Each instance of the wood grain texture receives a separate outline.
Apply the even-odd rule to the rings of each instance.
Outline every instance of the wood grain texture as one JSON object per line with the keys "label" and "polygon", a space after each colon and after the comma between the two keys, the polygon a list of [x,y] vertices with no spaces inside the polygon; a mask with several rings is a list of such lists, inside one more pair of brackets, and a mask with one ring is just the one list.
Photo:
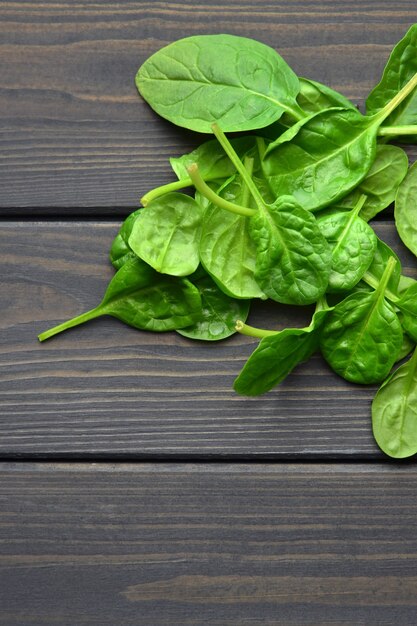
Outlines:
{"label": "wood grain texture", "polygon": [[137,68],[149,55],[168,43],[187,35],[225,32],[255,38],[277,49],[299,74],[327,83],[360,104],[377,81],[391,49],[413,22],[417,22],[417,5],[410,1],[387,2],[350,0],[253,2],[248,0],[203,3],[88,0],[30,2],[20,0],[0,3],[0,83],[0,202],[2,215],[21,214],[77,214],[81,208],[84,214],[123,214],[136,205],[140,196],[151,188],[172,179],[167,157],[183,154],[199,143],[202,137],[178,129],[159,119],[138,96],[133,81]]}
{"label": "wood grain texture", "polygon": [[[353,386],[334,375],[318,355],[296,369],[278,388],[259,398],[243,398],[232,390],[232,382],[257,344],[255,339],[238,336],[217,344],[190,341],[174,333],[158,334],[136,331],[111,318],[95,320],[41,344],[35,339],[39,333],[98,304],[113,273],[107,259],[107,252],[118,227],[116,222],[23,222],[1,222],[0,229],[1,268],[0,289],[2,294],[0,322],[0,455],[19,457],[133,457],[190,457],[312,458],[381,458],[371,434],[370,405],[376,387]],[[265,303],[253,309],[250,321],[255,325],[268,328],[306,325],[312,310]],[[400,244],[390,223],[380,222],[377,231],[402,256],[405,274],[417,276],[415,260]]]}
{"label": "wood grain texture", "polygon": [[393,626],[414,626],[417,607],[417,534],[417,468],[406,464],[338,465],[121,464],[117,465],[3,464],[0,468],[0,595],[0,623],[5,626],[97,624],[148,626],[252,625],[283,626]]}

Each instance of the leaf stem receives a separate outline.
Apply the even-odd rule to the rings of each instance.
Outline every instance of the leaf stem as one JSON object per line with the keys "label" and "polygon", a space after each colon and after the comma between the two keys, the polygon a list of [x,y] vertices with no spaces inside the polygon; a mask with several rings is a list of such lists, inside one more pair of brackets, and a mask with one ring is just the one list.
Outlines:
{"label": "leaf stem", "polygon": [[417,125],[405,125],[403,126],[381,126],[378,130],[378,136],[388,137],[406,135],[417,135]]}
{"label": "leaf stem", "polygon": [[380,125],[395,109],[417,86],[417,71],[413,76],[387,104],[377,113],[373,117]]}
{"label": "leaf stem", "polygon": [[256,144],[259,156],[259,159],[262,161],[266,151],[265,140],[263,137],[256,136]]}
{"label": "leaf stem", "polygon": [[281,331],[273,331],[264,329],[256,328],[252,326],[245,324],[242,320],[237,320],[235,326],[236,331],[243,335],[260,339],[278,334]]}
{"label": "leaf stem", "polygon": [[[363,281],[374,289],[378,289],[380,282],[374,275],[367,271],[362,278]],[[392,291],[385,287],[385,296],[394,304],[401,299],[392,292]]]}
{"label": "leaf stem", "polygon": [[216,123],[211,125],[214,134],[233,164],[247,186],[257,205],[261,210],[265,208],[265,203],[258,189],[250,176],[246,170],[242,162],[232,146],[226,136]]}
{"label": "leaf stem", "polygon": [[394,304],[399,301],[400,298],[391,292],[387,287],[390,278],[395,266],[397,262],[394,257],[390,256],[380,281],[377,279],[370,273],[366,271],[362,279],[366,283],[379,292],[379,297],[384,297],[384,296]]}
{"label": "leaf stem", "polygon": [[205,182],[201,176],[197,164],[193,162],[187,169],[191,180],[197,190],[212,203],[219,207],[229,211],[230,212],[249,217],[253,216],[257,211],[231,202],[223,198],[213,191]]}
{"label": "leaf stem", "polygon": [[343,230],[337,240],[337,242],[333,250],[333,255],[341,247],[343,243],[345,238],[348,234],[350,230],[352,223],[359,214],[363,206],[367,199],[367,195],[362,193],[357,202],[352,210],[350,211],[348,219]]}
{"label": "leaf stem", "polygon": [[[250,199],[250,193],[249,189],[245,183],[243,183],[241,196],[239,199],[243,207],[248,207]],[[254,159],[245,155],[243,164],[246,170],[250,176],[252,176],[254,164]]]}
{"label": "leaf stem", "polygon": [[179,190],[192,185],[192,180],[188,177],[157,187],[151,190],[144,195],[140,200],[143,207],[145,207],[153,200],[165,194],[170,192]]}
{"label": "leaf stem", "polygon": [[88,311],[73,318],[50,329],[38,335],[38,340],[42,342],[57,334],[58,334],[68,329],[79,325],[100,316],[101,312],[98,307],[96,307]]}

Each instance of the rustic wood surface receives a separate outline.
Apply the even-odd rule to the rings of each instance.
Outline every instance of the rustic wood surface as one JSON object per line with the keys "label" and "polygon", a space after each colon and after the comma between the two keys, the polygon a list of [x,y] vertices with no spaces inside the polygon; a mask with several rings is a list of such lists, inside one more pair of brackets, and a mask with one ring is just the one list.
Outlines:
{"label": "rustic wood surface", "polygon": [[[137,458],[217,455],[252,458],[382,457],[371,435],[370,404],[377,387],[352,385],[335,376],[318,355],[296,369],[281,386],[259,398],[243,398],[233,391],[231,384],[259,340],[238,335],[219,343],[193,342],[174,333],[156,334],[133,329],[112,318],[102,318],[66,332],[41,344],[36,340],[39,333],[98,304],[113,273],[107,258],[110,243],[119,226],[118,222],[3,222],[0,226],[1,269],[0,286],[3,295],[0,322],[0,453],[4,456],[46,457],[91,455],[101,457],[129,456]],[[264,303],[253,307],[250,322],[260,327],[275,328],[306,325],[313,309],[281,306]],[[416,263],[400,242],[390,222],[379,222],[376,231],[403,257],[404,273],[417,277]]]}
{"label": "rustic wood surface", "polygon": [[1,535],[0,575],[1,581],[0,623],[5,625],[82,624],[153,626],[218,625],[319,626],[323,625],[414,626],[417,609],[417,467],[382,464],[243,465],[215,464],[156,464],[129,465],[5,464],[0,471]]}
{"label": "rustic wood surface", "polygon": [[0,66],[0,205],[3,214],[77,214],[82,207],[84,214],[125,214],[149,188],[172,180],[167,157],[182,154],[201,141],[201,137],[180,130],[159,119],[139,97],[134,86],[134,76],[141,63],[154,51],[176,39],[193,34],[224,32],[256,38],[277,49],[298,74],[322,81],[341,91],[359,105],[379,79],[382,69],[393,46],[417,18],[417,4],[413,1],[396,1],[326,0],[322,2],[299,0],[269,2],[233,0],[218,3],[126,1],[117,3],[105,0],[51,1],[4,1],[0,3],[0,53],[4,61]]}
{"label": "rustic wood surface", "polygon": [[[256,38],[279,51],[298,74],[324,82],[342,92],[362,108],[368,92],[378,81],[390,50],[417,18],[415,1],[299,0],[269,2],[234,0],[218,3],[87,0],[3,0],[0,5],[0,626],[82,625],[143,626],[415,626],[417,610],[416,464],[389,462],[377,448],[371,433],[370,404],[376,387],[351,386],[330,372],[319,356],[299,367],[283,385],[262,398],[243,399],[232,392],[232,381],[257,342],[238,335],[219,345],[192,342],[172,333],[157,335],[137,331],[111,319],[100,319],[39,345],[36,334],[99,303],[112,272],[107,251],[124,215],[137,206],[139,197],[152,187],[172,180],[168,159],[194,148],[204,137],[174,127],[157,117],[137,94],[133,81],[137,68],[152,53],[169,42],[191,34],[225,32]],[[251,322],[261,325],[304,325],[309,311],[263,304],[253,309]],[[417,277],[415,259],[400,246],[389,215],[377,224],[378,233],[400,253],[406,274]],[[417,146],[406,148],[412,161],[417,157]]]}

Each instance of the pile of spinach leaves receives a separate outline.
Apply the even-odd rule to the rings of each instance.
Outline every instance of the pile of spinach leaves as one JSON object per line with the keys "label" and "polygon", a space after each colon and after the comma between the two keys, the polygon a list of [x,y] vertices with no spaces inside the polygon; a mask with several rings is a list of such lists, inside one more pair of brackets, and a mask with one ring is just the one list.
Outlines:
{"label": "pile of spinach leaves", "polygon": [[[188,338],[210,341],[224,339],[237,331],[261,340],[234,383],[237,393],[258,396],[278,384],[300,363],[319,350],[334,372],[355,384],[383,383],[371,406],[375,440],[386,454],[400,459],[417,453],[417,282],[402,275],[401,262],[389,246],[378,238],[369,222],[395,200],[395,223],[405,245],[417,256],[417,170],[402,148],[387,142],[400,138],[402,143],[413,142],[417,134],[417,25],[413,25],[393,50],[380,81],[367,97],[365,114],[341,94],[320,83],[298,77],[276,51],[258,41],[226,34],[188,37],[175,42],[156,52],[140,67],[135,80],[140,94],[160,116],[186,129],[215,135],[191,153],[170,161],[176,180],[148,192],[142,199],[142,206],[127,218],[113,242],[109,258],[117,271],[99,305],[94,309],[39,335],[40,341],[100,315],[111,315],[137,328],[160,332],[174,330]],[[310,324],[306,328],[260,329],[245,324],[252,300],[267,299],[288,305],[316,305]],[[412,354],[411,358],[391,373],[395,363]]]}

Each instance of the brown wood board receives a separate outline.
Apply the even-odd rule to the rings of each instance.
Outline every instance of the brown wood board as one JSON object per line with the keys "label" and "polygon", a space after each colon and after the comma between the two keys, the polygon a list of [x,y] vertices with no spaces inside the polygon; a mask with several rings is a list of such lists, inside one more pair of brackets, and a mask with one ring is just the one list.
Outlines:
{"label": "brown wood board", "polygon": [[122,464],[5,464],[0,467],[0,584],[0,622],[6,626],[44,624],[71,626],[84,624],[152,626],[219,625],[319,626],[323,625],[414,626],[417,607],[417,553],[416,530],[417,508],[417,468],[387,464],[319,464],[291,465],[285,464],[149,464]]}
{"label": "brown wood board", "polygon": [[[201,142],[204,137],[177,128],[157,117],[137,94],[133,79],[138,67],[153,52],[176,39],[190,35],[223,32],[256,38],[278,50],[298,74],[324,82],[341,91],[361,107],[368,92],[377,82],[392,47],[417,19],[417,8],[415,2],[361,2],[357,0],[316,2],[294,1],[263,2],[233,1],[218,3],[115,2],[82,0],[78,2],[1,2],[0,7],[0,53],[5,62],[0,67],[0,208],[2,215],[74,215],[82,211],[83,215],[125,214],[138,204],[138,199],[151,188],[172,180],[168,157],[182,154]],[[410,148],[410,154],[415,158],[415,148]]]}

